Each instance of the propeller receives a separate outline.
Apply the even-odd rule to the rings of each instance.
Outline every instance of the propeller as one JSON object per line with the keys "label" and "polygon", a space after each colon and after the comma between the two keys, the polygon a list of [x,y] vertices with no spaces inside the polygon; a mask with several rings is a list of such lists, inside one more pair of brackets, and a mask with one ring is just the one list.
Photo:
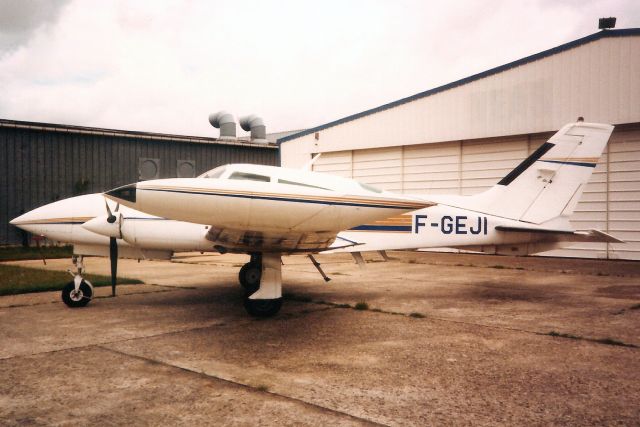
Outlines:
{"label": "propeller", "polygon": [[[118,250],[117,239],[114,237],[110,237],[109,246],[110,263],[111,271],[111,278],[112,296],[115,297],[116,293],[117,270],[118,256]],[[105,199],[105,204],[108,215],[107,222],[113,224],[118,218],[112,213],[108,204]],[[118,212],[119,208],[119,202],[116,206],[115,212]]]}

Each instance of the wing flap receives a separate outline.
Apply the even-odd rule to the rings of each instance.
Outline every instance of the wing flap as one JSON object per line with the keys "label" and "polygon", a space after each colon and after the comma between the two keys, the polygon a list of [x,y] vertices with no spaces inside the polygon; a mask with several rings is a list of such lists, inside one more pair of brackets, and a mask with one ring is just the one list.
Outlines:
{"label": "wing flap", "polygon": [[556,241],[596,242],[613,243],[623,243],[625,242],[609,234],[599,230],[593,229],[582,231],[555,229],[548,229],[532,227],[495,226],[495,229],[499,231],[506,232],[531,233],[542,235],[549,237]]}

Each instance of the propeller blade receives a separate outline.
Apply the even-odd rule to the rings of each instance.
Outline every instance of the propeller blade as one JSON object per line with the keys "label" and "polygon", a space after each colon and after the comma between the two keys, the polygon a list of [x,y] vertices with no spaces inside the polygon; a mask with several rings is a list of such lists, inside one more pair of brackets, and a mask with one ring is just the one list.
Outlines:
{"label": "propeller blade", "polygon": [[113,295],[115,298],[116,292],[117,268],[118,258],[118,249],[117,242],[116,238],[112,237],[110,239],[110,257],[111,271],[111,275],[112,297]]}
{"label": "propeller blade", "polygon": [[112,223],[113,223],[116,221],[116,217],[112,212],[110,209],[110,208],[106,199],[105,200],[105,204],[108,215],[107,222]]}

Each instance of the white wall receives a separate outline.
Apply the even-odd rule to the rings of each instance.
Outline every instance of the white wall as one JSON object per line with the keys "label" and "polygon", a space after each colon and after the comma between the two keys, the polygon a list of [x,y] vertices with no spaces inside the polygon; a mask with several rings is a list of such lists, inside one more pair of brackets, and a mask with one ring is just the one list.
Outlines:
{"label": "white wall", "polygon": [[283,166],[295,165],[301,152],[307,160],[310,152],[324,152],[379,147],[386,147],[510,135],[517,135],[553,131],[583,115],[586,121],[617,124],[640,122],[640,36],[603,38],[551,56],[436,94],[320,131],[318,140],[311,134],[282,144]]}

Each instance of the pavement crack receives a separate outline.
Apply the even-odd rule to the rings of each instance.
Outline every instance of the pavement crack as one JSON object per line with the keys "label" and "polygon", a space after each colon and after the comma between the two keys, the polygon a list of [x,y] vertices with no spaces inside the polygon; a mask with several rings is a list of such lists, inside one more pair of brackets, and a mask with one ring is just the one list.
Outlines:
{"label": "pavement crack", "polygon": [[566,333],[560,333],[556,331],[546,332],[510,327],[457,320],[439,317],[421,313],[415,312],[408,313],[386,310],[378,308],[359,308],[357,304],[353,305],[346,303],[338,303],[322,300],[314,300],[307,297],[290,295],[285,297],[289,300],[304,303],[308,303],[328,306],[328,309],[351,309],[357,311],[367,311],[389,315],[399,316],[403,316],[416,319],[429,319],[444,322],[485,328],[499,330],[524,333],[541,336],[549,336],[559,338],[585,341],[602,345],[616,346],[636,349],[640,348],[637,344],[623,342],[612,338],[598,338],[578,336]]}
{"label": "pavement crack", "polygon": [[321,405],[299,398],[267,390],[259,386],[254,386],[241,382],[208,373],[183,366],[175,365],[162,360],[125,352],[114,348],[106,347],[102,344],[93,346],[107,351],[123,356],[137,359],[148,363],[161,365],[199,376],[200,377],[221,382],[248,390],[256,393],[267,394],[282,399],[295,402],[320,411],[347,418],[367,425],[378,426],[387,426],[385,424],[380,423]]}

